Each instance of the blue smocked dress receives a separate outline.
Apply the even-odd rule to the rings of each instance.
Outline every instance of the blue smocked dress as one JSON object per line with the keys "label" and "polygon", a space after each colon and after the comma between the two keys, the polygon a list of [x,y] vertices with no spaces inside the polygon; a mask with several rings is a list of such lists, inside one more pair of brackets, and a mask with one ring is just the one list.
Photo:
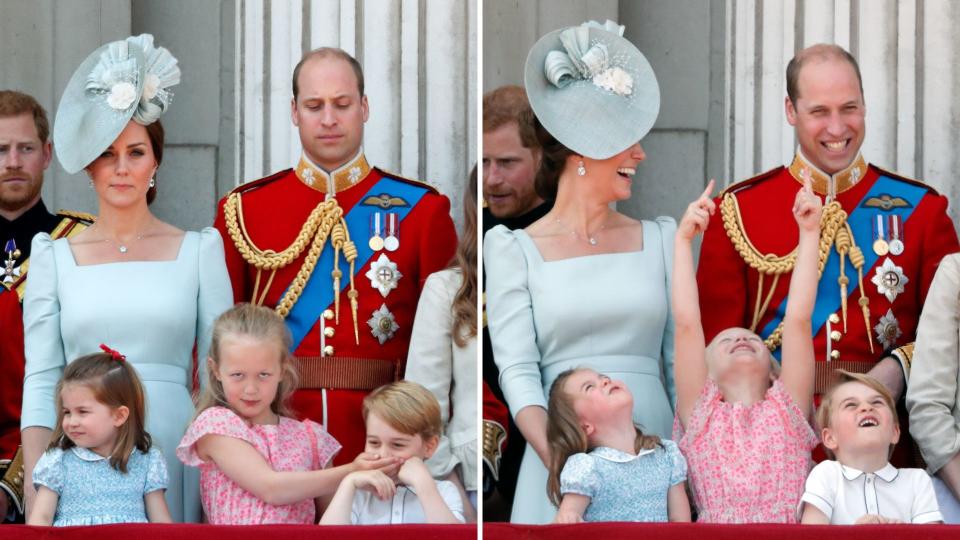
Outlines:
{"label": "blue smocked dress", "polygon": [[[486,234],[483,251],[486,280],[487,315],[495,361],[500,370],[500,383],[512,415],[529,406],[546,407],[550,385],[559,373],[575,367],[588,367],[625,382],[634,397],[633,419],[645,432],[665,438],[670,437],[675,399],[673,376],[673,325],[669,307],[670,277],[676,223],[671,218],[661,217],[655,221],[643,221],[643,250],[634,252],[593,255],[546,262],[526,231],[495,227]],[[547,471],[534,450],[528,444],[521,464],[511,520],[518,523],[548,523],[556,514],[546,495]]]}
{"label": "blue smocked dress", "polygon": [[42,455],[35,467],[33,477],[35,487],[45,486],[59,496],[53,526],[93,525],[117,523],[142,523],[147,521],[144,497],[147,493],[166,488],[168,483],[168,475],[164,458],[156,448],[152,448],[146,453],[134,449],[128,460],[126,474],[110,466],[109,459],[85,448],[73,447],[67,450],[58,448],[49,450]]}
{"label": "blue smocked dress", "polygon": [[606,447],[599,447],[587,453],[574,454],[567,460],[560,477],[562,494],[573,493],[590,497],[590,503],[583,516],[585,521],[664,522],[668,521],[667,495],[670,488],[685,481],[687,473],[686,461],[673,441],[662,439],[662,446],[641,451],[634,455]]}
{"label": "blue smocked dress", "polygon": [[[56,421],[54,391],[66,363],[84,355],[100,351],[99,344],[104,343],[124,354],[143,382],[147,404],[146,427],[166,461],[170,477],[166,498],[174,522],[200,522],[199,471],[183,466],[174,453],[195,411],[191,397],[194,346],[200,359],[207,358],[213,320],[232,305],[232,292],[225,264],[221,237],[215,229],[207,228],[200,232],[186,232],[176,259],[169,261],[136,261],[77,266],[67,239],[52,240],[48,234],[37,234],[32,244],[30,273],[24,303],[25,354],[26,359],[21,429],[34,426],[53,428]],[[206,370],[199,369],[202,383]]]}

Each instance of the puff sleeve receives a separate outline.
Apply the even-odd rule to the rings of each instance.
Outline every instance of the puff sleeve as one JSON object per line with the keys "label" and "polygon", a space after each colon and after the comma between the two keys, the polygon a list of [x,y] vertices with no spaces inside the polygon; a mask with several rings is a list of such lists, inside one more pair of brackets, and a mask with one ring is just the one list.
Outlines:
{"label": "puff sleeve", "polygon": [[539,364],[541,356],[537,343],[528,278],[527,262],[515,233],[503,226],[496,226],[485,235],[483,254],[486,277],[486,295],[488,322],[494,358],[500,372],[499,381],[511,413],[515,418],[519,411],[529,406],[538,406],[546,409],[547,405],[543,390]]}
{"label": "puff sleeve", "polygon": [[200,364],[199,374],[201,387],[205,387],[207,383],[206,370],[203,366],[209,351],[213,323],[217,317],[233,305],[233,296],[230,279],[226,267],[222,238],[215,228],[208,227],[200,231],[200,246],[198,270],[199,284],[197,304],[197,357]]}
{"label": "puff sleeve", "polygon": [[196,452],[196,443],[206,435],[219,435],[238,439],[249,443],[263,455],[267,453],[261,441],[257,439],[242,419],[233,411],[224,407],[212,407],[202,412],[191,424],[176,449],[176,454],[180,461],[189,466],[199,466],[204,463]]}
{"label": "puff sleeve", "polygon": [[21,430],[33,426],[53,429],[56,422],[54,399],[55,387],[61,377],[66,362],[60,322],[61,312],[57,268],[54,243],[49,234],[42,233],[35,236],[32,242],[29,274],[24,301],[24,339],[26,359],[21,424]]}
{"label": "puff sleeve", "polygon": [[570,456],[565,463],[560,475],[560,494],[574,493],[586,496],[592,499],[600,488],[601,477],[596,471],[596,459],[586,453],[578,453]]}
{"label": "puff sleeve", "polygon": [[64,450],[58,448],[54,448],[43,453],[35,466],[33,473],[33,480],[35,488],[42,486],[46,487],[57,494],[58,496],[62,494],[64,480],[62,463]]}
{"label": "puff sleeve", "polygon": [[144,494],[159,490],[163,490],[167,489],[168,483],[168,473],[165,460],[160,450],[154,447],[147,452],[146,457],[148,461],[146,480],[144,486]]}

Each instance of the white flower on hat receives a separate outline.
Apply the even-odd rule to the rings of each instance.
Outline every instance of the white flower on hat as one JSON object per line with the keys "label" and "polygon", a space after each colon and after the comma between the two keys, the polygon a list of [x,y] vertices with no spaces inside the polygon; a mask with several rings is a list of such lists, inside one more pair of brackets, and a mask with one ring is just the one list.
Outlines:
{"label": "white flower on hat", "polygon": [[148,73],[144,80],[142,99],[149,101],[155,97],[160,88],[160,80],[158,76],[152,73]]}
{"label": "white flower on hat", "polygon": [[593,84],[621,96],[629,96],[632,92],[633,80],[630,74],[618,67],[613,67],[605,70],[594,76],[592,80]]}
{"label": "white flower on hat", "polygon": [[109,106],[117,110],[125,110],[136,101],[137,97],[136,87],[131,82],[119,82],[111,86],[110,92],[106,100]]}

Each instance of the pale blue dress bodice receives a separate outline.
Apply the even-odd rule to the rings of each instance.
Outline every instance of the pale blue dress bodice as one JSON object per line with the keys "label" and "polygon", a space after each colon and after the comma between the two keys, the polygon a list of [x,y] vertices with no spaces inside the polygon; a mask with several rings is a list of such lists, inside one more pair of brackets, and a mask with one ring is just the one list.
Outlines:
{"label": "pale blue dress bodice", "polygon": [[590,502],[583,516],[584,521],[665,522],[669,521],[668,492],[670,488],[685,481],[687,476],[687,464],[675,442],[663,439],[658,447],[630,454],[608,447],[599,447],[587,453],[578,453],[569,457],[560,475],[560,494],[574,493],[590,497]]}
{"label": "pale blue dress bodice", "polygon": [[[626,383],[634,398],[633,419],[644,431],[667,439],[671,433],[675,395],[673,376],[673,325],[669,307],[673,241],[677,225],[671,218],[662,217],[654,221],[643,221],[643,247],[641,251],[593,255],[546,262],[526,231],[495,227],[486,234],[483,251],[486,280],[487,317],[495,361],[500,370],[500,384],[512,415],[529,406],[546,407],[550,385],[559,373],[575,367],[588,367]],[[546,493],[547,471],[532,448],[528,446],[521,464],[511,521],[521,523],[546,523],[552,521],[556,510],[548,501]]]}
{"label": "pale blue dress bodice", "polygon": [[121,472],[110,465],[109,458],[101,456],[86,448],[74,447],[66,450],[58,448],[47,450],[37,462],[33,475],[35,487],[45,486],[59,496],[53,526],[95,525],[118,523],[144,523],[148,521],[144,499],[147,493],[167,488],[168,478],[164,457],[155,447],[145,453],[135,448],[127,460],[126,472]]}
{"label": "pale blue dress bodice", "polygon": [[[52,240],[48,234],[39,234],[33,239],[30,272],[24,303],[25,356],[26,360],[21,428],[38,426],[52,429],[57,419],[53,394],[66,362],[99,351],[102,343],[124,354],[140,377],[146,392],[146,427],[166,461],[170,479],[166,497],[174,521],[200,521],[199,474],[194,468],[185,468],[174,453],[195,411],[190,393],[193,379],[193,349],[196,344],[198,358],[207,358],[213,320],[232,305],[232,292],[225,264],[221,237],[215,229],[207,228],[200,232],[186,232],[175,260],[165,261],[136,261],[77,266],[67,239]],[[203,384],[205,369],[198,369]]]}

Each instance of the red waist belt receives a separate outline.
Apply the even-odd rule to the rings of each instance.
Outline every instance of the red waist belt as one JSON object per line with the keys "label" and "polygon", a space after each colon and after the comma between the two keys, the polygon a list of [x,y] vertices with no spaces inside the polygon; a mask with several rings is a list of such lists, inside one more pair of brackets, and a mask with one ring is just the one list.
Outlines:
{"label": "red waist belt", "polygon": [[831,360],[830,362],[820,361],[815,361],[815,383],[814,392],[818,395],[822,395],[833,386],[837,378],[836,370],[840,369],[854,373],[868,373],[876,364],[876,362]]}
{"label": "red waist belt", "polygon": [[368,358],[335,356],[309,356],[307,357],[294,357],[294,361],[299,377],[298,389],[340,389],[369,391],[389,383],[399,380],[402,372],[401,361]]}

